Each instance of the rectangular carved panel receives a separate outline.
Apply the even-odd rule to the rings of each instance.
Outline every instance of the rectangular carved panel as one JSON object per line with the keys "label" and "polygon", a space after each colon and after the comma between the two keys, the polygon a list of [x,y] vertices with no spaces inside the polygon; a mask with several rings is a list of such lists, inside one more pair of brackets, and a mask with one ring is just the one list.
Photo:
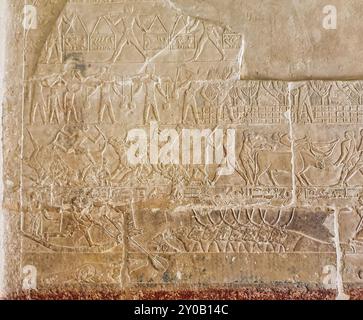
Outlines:
{"label": "rectangular carved panel", "polygon": [[[306,298],[346,298],[348,293],[354,294],[362,285],[363,225],[363,85],[361,81],[314,81],[244,80],[246,36],[235,21],[230,24],[190,13],[187,8],[179,9],[168,1],[60,1],[30,3],[26,8],[29,21],[22,22],[23,2],[8,8],[9,22],[8,39],[17,39],[7,49],[3,128],[5,248],[4,285],[8,297],[63,295],[100,297],[99,291],[105,296],[121,298],[156,297],[159,292],[170,292],[175,298],[181,292],[204,290],[234,290],[242,296],[245,290],[291,290]],[[207,9],[214,1],[206,1]]]}

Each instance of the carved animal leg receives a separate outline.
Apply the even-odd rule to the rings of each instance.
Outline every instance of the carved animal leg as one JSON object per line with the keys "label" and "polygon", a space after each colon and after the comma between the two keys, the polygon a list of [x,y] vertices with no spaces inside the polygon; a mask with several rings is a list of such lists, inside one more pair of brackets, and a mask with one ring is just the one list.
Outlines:
{"label": "carved animal leg", "polygon": [[194,103],[192,106],[192,109],[194,117],[196,124],[199,124],[199,116],[196,105]]}
{"label": "carved animal leg", "polygon": [[342,185],[346,186],[347,184],[348,177],[349,173],[348,170],[343,167],[339,180],[334,186],[344,186]]}
{"label": "carved animal leg", "polygon": [[156,102],[155,102],[151,105],[152,107],[153,112],[155,119],[159,122],[160,120],[159,112],[158,109],[158,105],[157,107]]}
{"label": "carved animal leg", "polygon": [[60,105],[61,107],[60,102],[57,107],[55,109],[55,115],[57,123],[58,124],[60,124],[61,116],[60,117],[60,113],[59,109],[60,111]]}
{"label": "carved animal leg", "polygon": [[112,124],[115,124],[117,122],[115,116],[112,104],[110,102],[108,105],[109,118],[110,117]]}
{"label": "carved animal leg", "polygon": [[246,244],[245,242],[241,242],[239,243],[238,252],[248,252],[248,250],[246,248]]}
{"label": "carved animal leg", "polygon": [[310,181],[308,179],[305,174],[305,172],[310,168],[307,168],[303,170],[299,173],[298,174],[298,175],[307,186],[311,185]]}
{"label": "carved animal leg", "polygon": [[224,61],[225,57],[225,54],[223,50],[221,49],[216,40],[215,41],[212,37],[208,37],[209,39],[215,47],[219,52],[221,55],[221,61]]}
{"label": "carved animal leg", "polygon": [[93,241],[90,234],[90,230],[87,228],[82,228],[83,230],[84,235],[90,247],[94,247],[96,245]]}
{"label": "carved animal leg", "polygon": [[30,123],[31,125],[35,122],[36,112],[38,105],[39,104],[35,104],[32,108],[30,116]]}
{"label": "carved animal leg", "polygon": [[204,250],[201,243],[197,241],[196,240],[192,248],[191,252],[204,252]]}
{"label": "carved animal leg", "polygon": [[149,119],[149,116],[151,105],[149,102],[146,102],[145,106],[144,115],[144,124],[147,124]]}
{"label": "carved animal leg", "polygon": [[230,241],[228,245],[228,250],[226,251],[230,252],[234,252],[232,253],[239,252],[239,243],[236,241]]}
{"label": "carved animal leg", "polygon": [[188,116],[189,106],[191,105],[187,104],[185,106],[184,104],[182,115],[183,113],[182,119],[183,117],[182,122],[184,124],[185,124]]}
{"label": "carved animal leg", "polygon": [[268,172],[267,170],[268,176],[270,180],[273,184],[275,186],[279,185],[278,184],[273,175],[272,170],[268,170]]}
{"label": "carved animal leg", "polygon": [[194,56],[191,60],[192,61],[196,61],[199,57],[203,50],[205,45],[208,40],[208,36],[205,34],[203,34],[199,41],[197,49]]}
{"label": "carved animal leg", "polygon": [[76,122],[79,123],[78,115],[77,112],[75,104],[75,95],[73,95],[71,101],[71,113],[72,111]]}
{"label": "carved animal leg", "polygon": [[127,38],[124,36],[123,36],[120,41],[118,45],[117,44],[117,48],[111,59],[112,62],[115,63],[117,59],[118,59],[121,54],[123,49],[127,42]]}
{"label": "carved animal leg", "polygon": [[105,104],[102,103],[101,107],[99,111],[99,123],[102,123],[104,118],[104,113],[106,108]]}
{"label": "carved animal leg", "polygon": [[345,183],[346,182],[351,178],[358,172],[361,172],[359,173],[363,174],[363,166],[362,163],[359,167],[359,165],[357,165],[352,169],[349,171],[345,179]]}
{"label": "carved animal leg", "polygon": [[301,178],[300,173],[296,173],[296,177],[298,181],[301,185],[305,185],[305,183],[303,179]]}
{"label": "carved animal leg", "polygon": [[255,186],[259,184],[259,181],[260,177],[268,170],[264,170],[264,171],[257,173],[255,177],[254,181],[253,181]]}
{"label": "carved animal leg", "polygon": [[129,40],[130,44],[132,44],[143,57],[145,60],[146,58],[146,57],[144,53],[143,54],[143,50],[139,44],[136,38],[136,37],[133,36],[130,40],[130,42]]}
{"label": "carved animal leg", "polygon": [[255,185],[263,185],[259,183],[259,179],[266,173],[267,173],[267,175],[270,181],[275,186],[277,185],[276,180],[275,182],[273,175],[272,177],[270,166],[269,167],[257,174],[256,175],[255,181]]}

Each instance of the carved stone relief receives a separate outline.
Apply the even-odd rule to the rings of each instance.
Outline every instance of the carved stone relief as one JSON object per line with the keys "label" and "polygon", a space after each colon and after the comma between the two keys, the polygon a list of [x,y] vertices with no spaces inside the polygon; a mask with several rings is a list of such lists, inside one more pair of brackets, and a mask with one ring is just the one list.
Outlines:
{"label": "carved stone relief", "polygon": [[183,10],[173,1],[132,1],[29,1],[29,6],[37,11],[37,28],[24,28],[20,22],[23,5],[19,0],[9,11],[13,27],[8,34],[19,41],[9,48],[4,105],[4,213],[9,229],[5,285],[10,295],[23,294],[25,284],[36,269],[36,289],[42,294],[55,287],[59,292],[108,289],[126,297],[163,290],[170,291],[209,288],[241,290],[246,287],[289,288],[344,298],[363,283],[363,83],[359,81],[308,80],[292,82],[281,80],[253,80],[244,78],[246,35],[236,21],[223,17],[219,20],[190,12],[187,1]]}

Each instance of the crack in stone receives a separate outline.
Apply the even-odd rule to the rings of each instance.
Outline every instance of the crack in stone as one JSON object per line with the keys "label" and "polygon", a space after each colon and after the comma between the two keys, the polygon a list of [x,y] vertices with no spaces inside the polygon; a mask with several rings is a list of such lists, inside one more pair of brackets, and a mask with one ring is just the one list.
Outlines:
{"label": "crack in stone", "polygon": [[198,15],[194,15],[189,12],[188,11],[177,6],[173,1],[174,0],[162,0],[166,6],[180,14],[184,14],[189,17],[196,19],[198,19],[202,21],[215,24],[223,28],[227,28],[227,25],[223,23],[224,22],[218,20],[205,18]]}
{"label": "crack in stone", "polygon": [[290,206],[296,206],[297,199],[296,194],[296,186],[295,157],[295,140],[293,127],[292,110],[293,106],[291,96],[291,90],[293,90],[295,85],[293,82],[289,82],[288,85],[288,94],[289,110],[285,112],[284,116],[288,121],[289,129],[289,133],[291,145],[291,172],[292,192]]}
{"label": "crack in stone", "polygon": [[170,47],[175,39],[181,34],[185,31],[187,30],[188,25],[186,25],[177,33],[170,39],[167,46],[163,49],[158,52],[150,58],[146,58],[146,60],[139,70],[138,74],[144,72],[147,67],[150,63],[158,57],[169,51]]}
{"label": "crack in stone", "polygon": [[344,290],[342,273],[343,265],[343,254],[341,250],[340,242],[339,227],[339,212],[338,208],[334,207],[334,240],[336,251],[336,279],[337,293],[336,300],[348,300],[350,299],[349,295],[345,294]]}
{"label": "crack in stone", "polygon": [[164,3],[171,9],[176,11],[180,14],[182,14],[182,9],[177,6],[172,0],[163,0]]}
{"label": "crack in stone", "polygon": [[244,68],[244,64],[245,46],[245,38],[243,34],[242,37],[240,49],[237,58],[238,71],[237,76],[237,80],[240,80],[243,76],[245,72],[242,72],[242,70],[246,69]]}
{"label": "crack in stone", "polygon": [[[336,277],[335,281],[337,290],[336,300],[349,300],[350,297],[344,291],[343,279],[342,275],[343,261],[343,254],[341,250],[340,242],[339,227],[339,210],[335,207],[331,209],[335,210],[334,211],[334,244],[336,251]],[[284,114],[289,123],[289,132],[291,143],[291,151],[292,181],[292,194],[290,206],[297,207],[296,179],[295,162],[296,164],[295,143],[295,138],[294,133],[292,112],[293,110],[293,102],[291,92],[301,84],[298,82],[289,82],[288,84],[289,100],[289,110]]]}

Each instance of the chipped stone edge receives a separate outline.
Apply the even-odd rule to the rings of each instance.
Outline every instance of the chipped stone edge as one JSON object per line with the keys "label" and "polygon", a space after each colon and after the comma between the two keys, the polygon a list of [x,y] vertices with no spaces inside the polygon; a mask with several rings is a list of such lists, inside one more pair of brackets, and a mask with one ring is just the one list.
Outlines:
{"label": "chipped stone edge", "polygon": [[[3,150],[3,109],[5,93],[5,75],[6,37],[7,29],[6,27],[8,19],[8,4],[6,0],[0,2],[0,107],[0,117],[1,121],[0,126],[0,150]],[[1,208],[0,221],[0,296],[5,295],[5,274],[4,276],[5,268],[5,221],[4,208]],[[0,196],[2,203],[4,196],[4,190],[3,179],[1,179],[0,184]],[[4,153],[0,152],[0,176],[3,177],[3,154]]]}
{"label": "chipped stone edge", "polygon": [[342,274],[343,270],[344,256],[341,249],[340,239],[339,222],[339,209],[337,208],[333,208],[334,210],[334,240],[336,252],[336,268],[337,270],[336,275],[337,295],[336,300],[349,300],[351,297],[344,292],[343,276]]}

